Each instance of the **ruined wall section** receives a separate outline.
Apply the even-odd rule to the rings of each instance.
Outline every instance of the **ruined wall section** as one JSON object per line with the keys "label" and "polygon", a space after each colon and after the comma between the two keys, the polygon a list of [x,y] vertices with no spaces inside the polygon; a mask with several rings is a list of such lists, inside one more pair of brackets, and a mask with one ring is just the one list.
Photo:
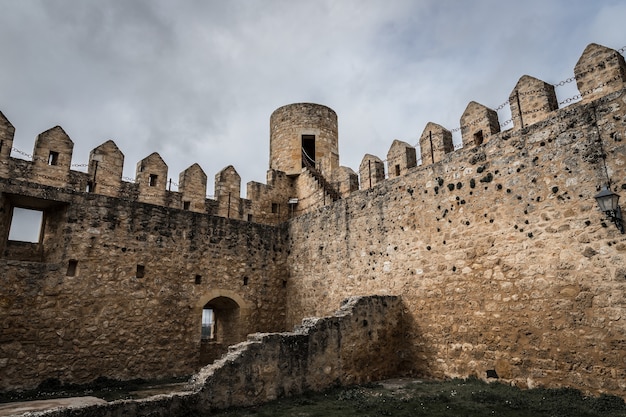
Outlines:
{"label": "ruined wall section", "polygon": [[370,297],[354,297],[344,300],[339,310],[329,317],[305,319],[293,332],[277,333],[258,333],[249,336],[248,340],[232,347],[226,356],[194,375],[187,391],[159,395],[139,400],[122,400],[96,405],[59,409],[41,412],[38,416],[56,417],[71,416],[107,417],[115,415],[150,416],[175,416],[203,414],[223,408],[254,406],[284,397],[299,395],[311,390],[320,391],[340,384],[345,386],[379,380],[397,375],[404,351],[402,332],[403,320],[402,303],[398,297],[374,296]]}
{"label": "ruined wall section", "polygon": [[440,162],[422,166],[335,203],[332,210],[310,213],[290,221],[290,278],[288,288],[288,323],[297,323],[301,317],[328,314],[340,299],[353,294],[402,294],[408,317],[407,338],[412,350],[410,363],[414,373],[433,377],[476,376],[485,378],[487,370],[495,370],[501,379],[523,386],[572,386],[595,392],[611,392],[621,396],[626,388],[626,336],[626,287],[626,238],[598,211],[594,196],[611,175],[614,191],[626,191],[626,146],[622,139],[626,133],[626,94],[623,90],[591,103],[574,105],[553,113],[551,118],[522,129],[498,133],[481,146],[446,154]]}
{"label": "ruined wall section", "polygon": [[20,242],[6,242],[6,233],[2,240],[6,246],[0,255],[0,321],[2,328],[0,335],[0,389],[32,388],[47,378],[56,378],[64,382],[85,383],[102,376],[124,380],[136,378],[159,378],[189,374],[199,368],[202,307],[214,297],[227,297],[238,305],[237,327],[229,330],[241,340],[252,331],[284,331],[286,264],[285,230],[278,228],[93,194],[72,192],[59,188],[0,178],[2,218],[4,222],[11,207],[27,203],[44,211],[46,224],[39,257],[21,257]]}

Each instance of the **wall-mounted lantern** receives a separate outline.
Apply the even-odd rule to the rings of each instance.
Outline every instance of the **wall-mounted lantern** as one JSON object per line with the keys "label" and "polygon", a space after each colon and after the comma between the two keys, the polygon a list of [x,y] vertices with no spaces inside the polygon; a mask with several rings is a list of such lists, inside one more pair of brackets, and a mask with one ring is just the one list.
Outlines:
{"label": "wall-mounted lantern", "polygon": [[595,198],[600,208],[615,224],[622,234],[625,234],[624,228],[623,221],[621,213],[621,209],[618,203],[620,196],[617,194],[604,187],[602,191],[594,197]]}

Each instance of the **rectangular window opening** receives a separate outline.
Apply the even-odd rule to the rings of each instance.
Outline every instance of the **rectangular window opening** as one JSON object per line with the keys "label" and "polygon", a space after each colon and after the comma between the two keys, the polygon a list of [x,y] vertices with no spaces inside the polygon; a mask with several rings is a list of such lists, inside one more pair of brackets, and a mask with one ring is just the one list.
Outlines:
{"label": "rectangular window opening", "polygon": [[71,277],[75,276],[77,271],[78,261],[76,260],[71,259],[68,263],[68,267],[67,269],[66,276],[70,276]]}
{"label": "rectangular window opening", "polygon": [[249,279],[248,277],[244,277],[243,280],[243,285],[246,286],[248,285]]}
{"label": "rectangular window opening", "polygon": [[309,165],[315,166],[316,161],[315,156],[316,149],[315,148],[315,135],[302,135],[301,139],[302,141],[302,167]]}
{"label": "rectangular window opening", "polygon": [[27,209],[14,206],[9,233],[9,240],[33,243],[38,243],[40,240],[43,221],[43,211]]}
{"label": "rectangular window opening", "polygon": [[0,140],[0,153],[2,152],[4,144],[4,140]]}
{"label": "rectangular window opening", "polygon": [[400,166],[401,165],[397,164],[395,166],[395,174],[396,176],[400,176]]}
{"label": "rectangular window opening", "polygon": [[87,193],[91,193],[95,192],[95,183],[91,181],[90,180],[87,184],[86,191]]}
{"label": "rectangular window opening", "polygon": [[150,174],[149,177],[149,186],[153,187],[157,185],[157,180],[158,176],[155,174]]}
{"label": "rectangular window opening", "polygon": [[195,281],[194,281],[196,285],[198,285],[202,283],[202,276],[198,274],[196,274],[195,277]]}
{"label": "rectangular window opening", "polygon": [[59,153],[51,150],[48,159],[48,165],[54,166],[58,164],[58,161]]}
{"label": "rectangular window opening", "polygon": [[253,215],[252,214],[248,214],[247,216],[247,220],[248,222],[252,222],[253,218]]}
{"label": "rectangular window opening", "polygon": [[136,270],[136,278],[143,278],[145,275],[145,269],[144,265],[142,265],[138,264]]}
{"label": "rectangular window opening", "polygon": [[187,201],[186,201],[184,202],[183,203],[183,209],[186,210],[190,210],[191,202]]}
{"label": "rectangular window opening", "polygon": [[276,203],[272,203],[271,210],[271,211],[273,214],[277,214],[278,212],[278,204]]}
{"label": "rectangular window opening", "polygon": [[480,130],[475,133],[474,134],[474,144],[476,145],[480,145],[482,144],[484,139],[483,132],[484,131]]}

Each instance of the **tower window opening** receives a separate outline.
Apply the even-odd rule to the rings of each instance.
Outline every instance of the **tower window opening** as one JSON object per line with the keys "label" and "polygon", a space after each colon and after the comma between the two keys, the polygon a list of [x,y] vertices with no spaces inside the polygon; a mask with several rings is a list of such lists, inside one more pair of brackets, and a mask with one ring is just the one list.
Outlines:
{"label": "tower window opening", "polygon": [[190,203],[191,205],[190,201],[187,201],[183,202],[183,209],[186,210],[190,210]]}
{"label": "tower window opening", "polygon": [[50,151],[48,159],[48,165],[49,165],[53,166],[58,165],[58,161],[59,153],[54,151]]}
{"label": "tower window opening", "polygon": [[315,135],[302,135],[301,140],[302,138],[302,167],[309,165],[315,166],[316,161],[315,158]]}
{"label": "tower window opening", "polygon": [[400,176],[400,166],[401,165],[397,164],[395,166],[395,174],[396,176]]}
{"label": "tower window opening", "polygon": [[156,174],[150,174],[149,177],[149,181],[148,185],[151,187],[153,187],[157,185],[157,181],[158,177]]}

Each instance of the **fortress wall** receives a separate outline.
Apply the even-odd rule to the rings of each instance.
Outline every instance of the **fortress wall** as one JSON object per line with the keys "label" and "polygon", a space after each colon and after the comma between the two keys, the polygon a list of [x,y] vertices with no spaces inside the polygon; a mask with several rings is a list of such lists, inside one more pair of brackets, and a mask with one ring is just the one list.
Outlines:
{"label": "fortress wall", "polygon": [[[102,196],[0,178],[2,222],[2,251],[0,259],[0,389],[32,388],[47,378],[57,378],[63,382],[84,383],[101,376],[120,379],[159,378],[190,374],[199,368],[202,306],[215,297],[229,298],[237,304],[236,327],[226,330],[235,341],[243,340],[250,331],[284,331],[285,230],[278,228]],[[7,242],[9,212],[13,205],[27,205],[45,212],[44,236],[39,243]]]}
{"label": "fortress wall", "polygon": [[523,386],[572,386],[595,392],[611,392],[622,396],[626,385],[626,238],[598,211],[594,196],[611,175],[614,190],[624,194],[626,184],[626,92],[622,90],[591,103],[575,105],[552,113],[551,118],[527,127],[494,134],[484,145],[445,154],[440,162],[415,168],[402,177],[381,182],[369,190],[358,191],[327,208],[290,220],[290,276],[288,286],[288,324],[296,324],[302,317],[328,314],[339,301],[349,295],[401,294],[409,324],[405,334],[412,353],[405,369],[430,377],[477,376],[485,379],[487,370],[495,370],[501,379]]}

